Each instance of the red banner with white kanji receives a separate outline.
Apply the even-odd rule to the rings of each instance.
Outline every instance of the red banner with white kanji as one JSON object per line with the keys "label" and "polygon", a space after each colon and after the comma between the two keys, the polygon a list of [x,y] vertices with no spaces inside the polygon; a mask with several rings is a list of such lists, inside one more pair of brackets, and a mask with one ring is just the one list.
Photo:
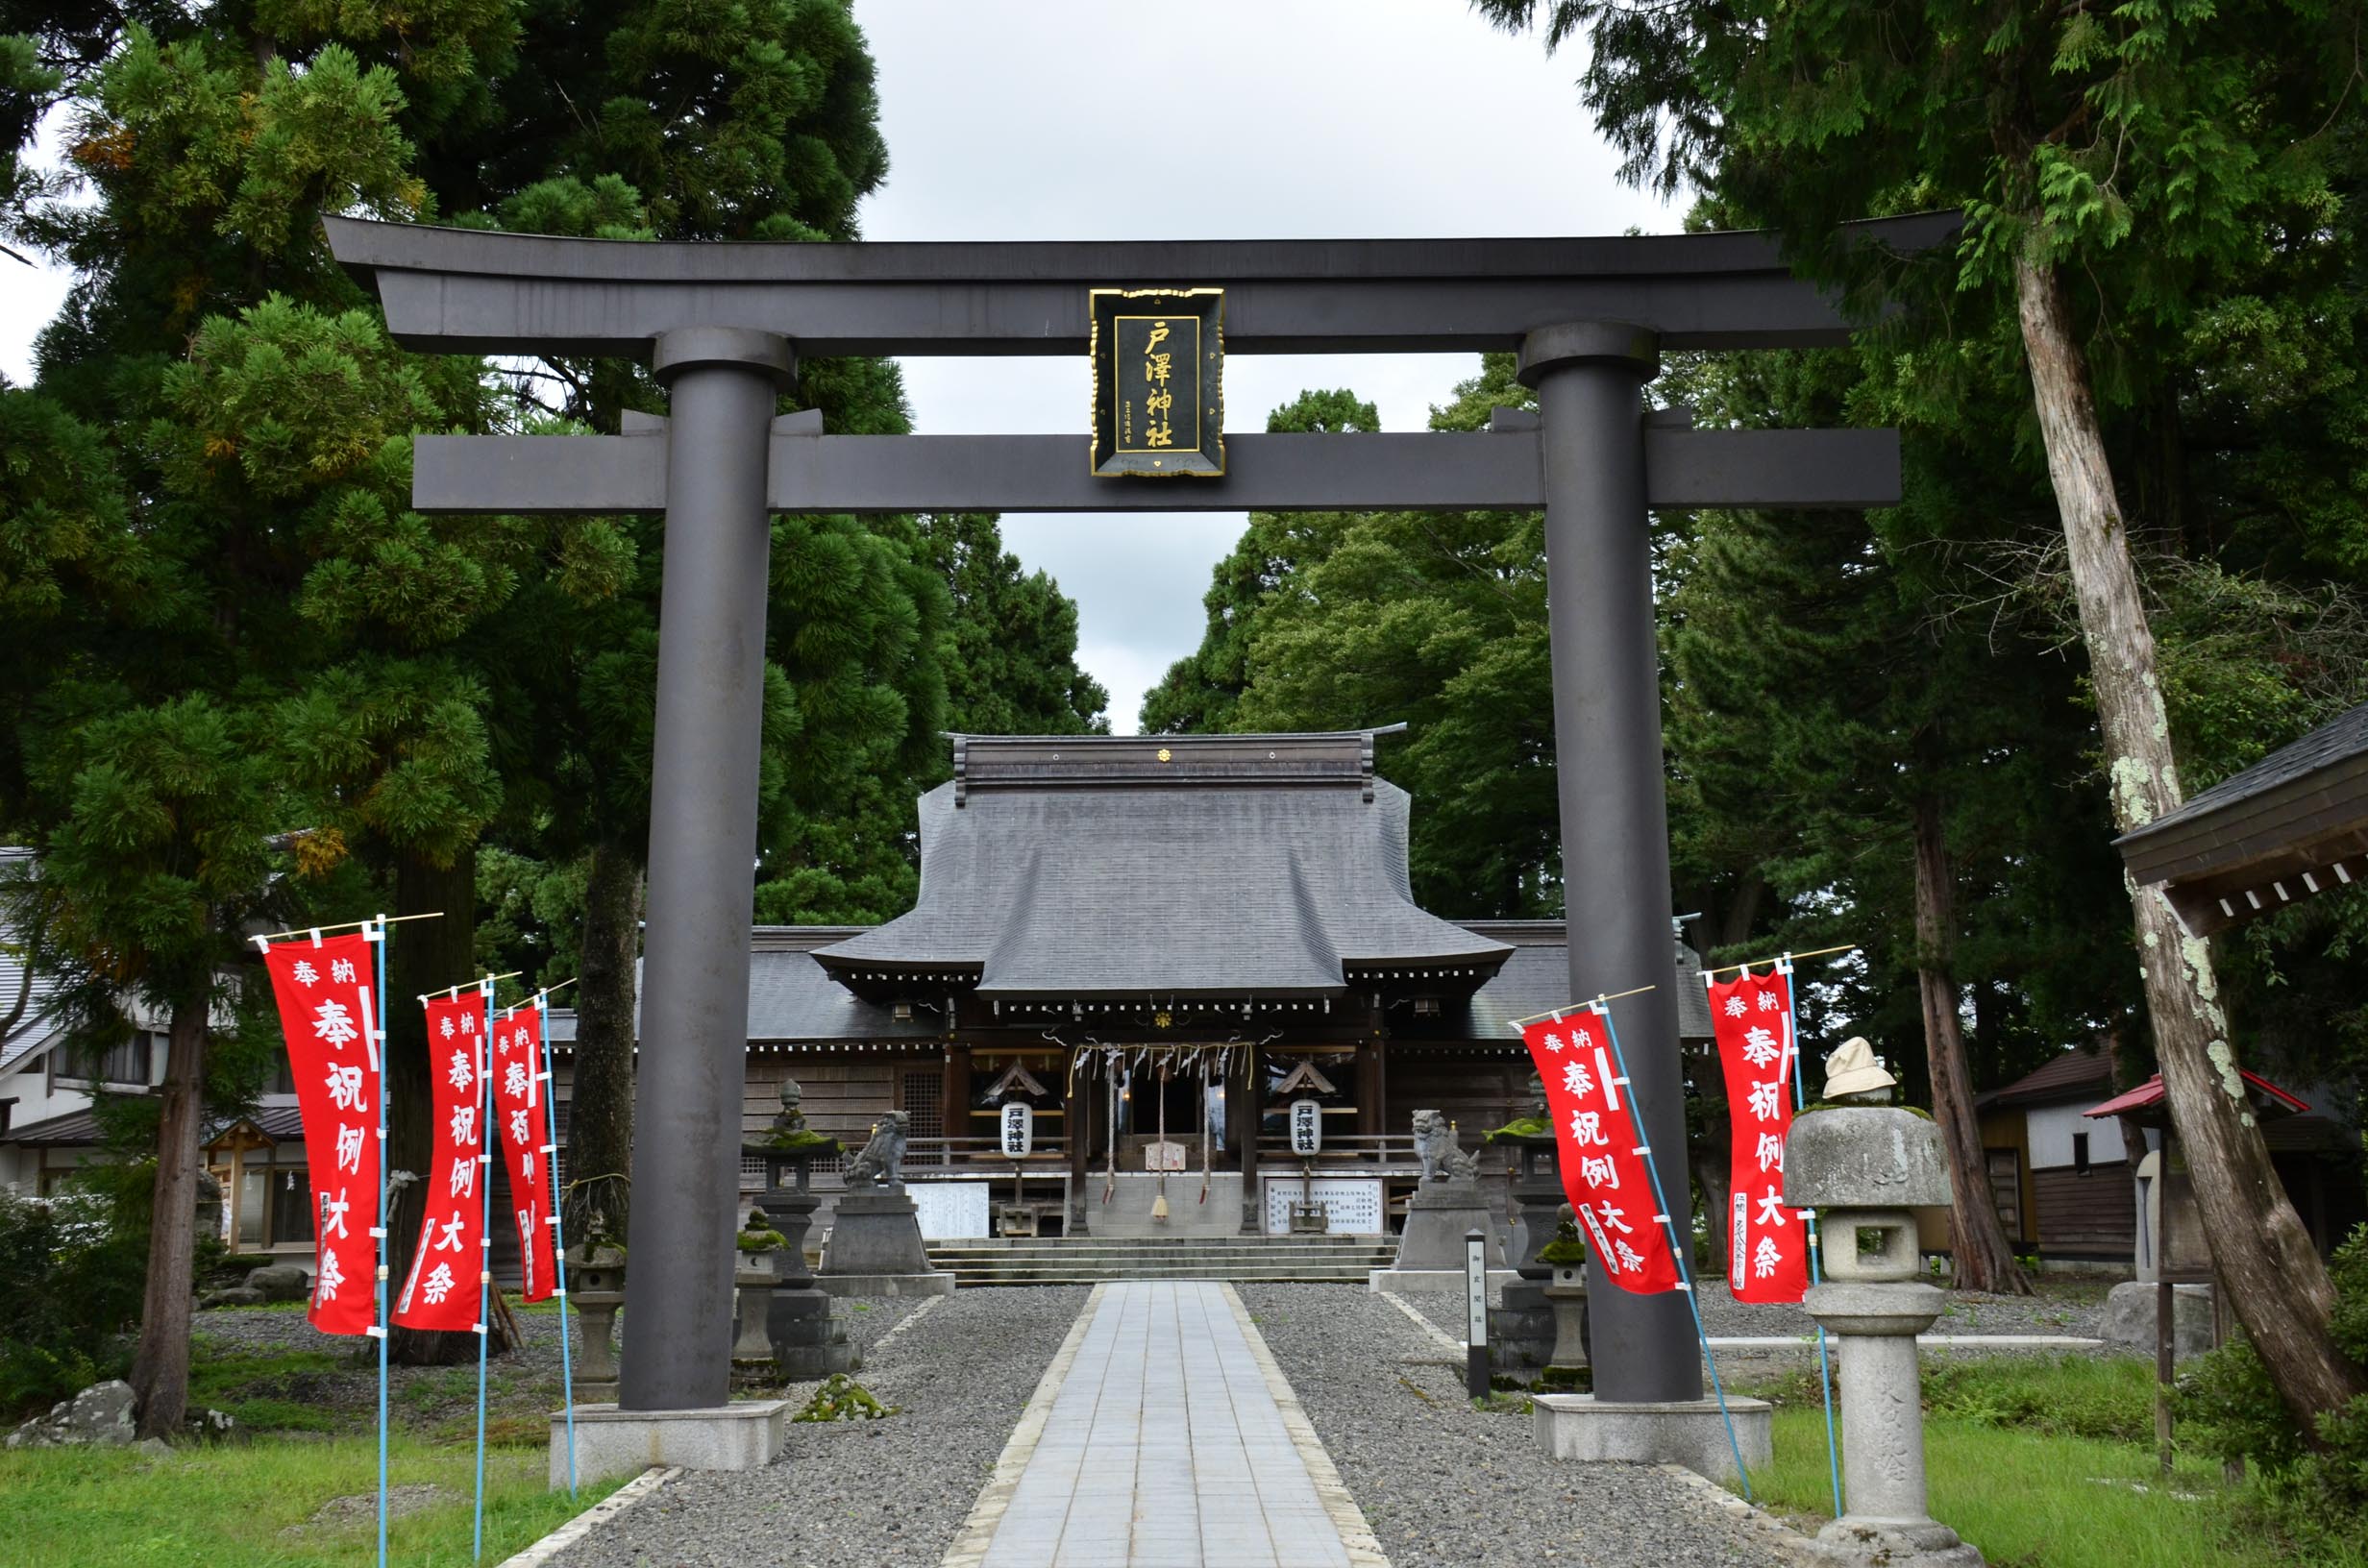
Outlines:
{"label": "red banner with white kanji", "polygon": [[358,933],[323,939],[300,939],[265,948],[264,954],[286,1041],[307,1153],[317,1259],[309,1320],[323,1334],[362,1335],[374,1325],[380,1180],[381,1040],[378,1033],[372,943]]}
{"label": "red banner with white kanji", "polygon": [[1728,1280],[1734,1298],[1745,1303],[1798,1303],[1808,1286],[1807,1238],[1802,1215],[1782,1203],[1784,1147],[1793,1118],[1791,1017],[1788,978],[1778,971],[1755,978],[1747,969],[1731,981],[1713,981],[1709,987],[1711,1012],[1726,1087],[1731,1128],[1730,1246]]}
{"label": "red banner with white kanji", "polygon": [[1522,1034],[1538,1068],[1556,1132],[1558,1169],[1595,1262],[1597,1277],[1633,1293],[1655,1293],[1677,1289],[1681,1280],[1667,1227],[1661,1218],[1627,1088],[1617,1072],[1604,1018],[1590,1012],[1560,1020],[1542,1020],[1527,1026]]}
{"label": "red banner with white kanji", "polygon": [[521,1249],[523,1300],[531,1304],[551,1297],[556,1286],[550,1219],[552,1171],[546,1099],[550,1086],[541,1079],[541,1019],[535,1008],[518,1009],[496,1021],[492,1064],[494,1105],[510,1196],[510,1208]]}
{"label": "red banner with white kanji", "polygon": [[479,1321],[481,1273],[486,1266],[483,1234],[484,1189],[478,1184],[491,1180],[486,1164],[485,1005],[477,991],[464,991],[456,997],[430,997],[425,1004],[432,1099],[433,1150],[426,1184],[425,1214],[415,1255],[395,1306],[394,1322],[408,1329],[469,1332]]}

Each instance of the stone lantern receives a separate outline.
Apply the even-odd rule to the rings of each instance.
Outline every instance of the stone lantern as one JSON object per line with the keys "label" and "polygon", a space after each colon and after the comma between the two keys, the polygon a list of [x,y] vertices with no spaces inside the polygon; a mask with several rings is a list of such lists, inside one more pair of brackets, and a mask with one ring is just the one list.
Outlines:
{"label": "stone lantern", "polygon": [[1982,1555],[1928,1513],[1916,1335],[1934,1323],[1945,1301],[1942,1290],[1917,1280],[1919,1258],[1914,1209],[1949,1206],[1952,1188],[1937,1126],[1919,1113],[1885,1104],[1893,1081],[1862,1040],[1853,1039],[1829,1058],[1825,1106],[1799,1115],[1786,1143],[1784,1202],[1818,1211],[1823,1282],[1808,1290],[1804,1304],[1819,1325],[1835,1336],[1841,1364],[1841,1435],[1846,1511],[1817,1536],[1816,1552],[1828,1561],[1899,1568],[1977,1568]]}
{"label": "stone lantern", "polygon": [[573,1397],[577,1405],[614,1403],[618,1396],[618,1370],[612,1340],[612,1326],[623,1296],[627,1254],[609,1238],[604,1214],[595,1210],[584,1237],[565,1250],[569,1300],[580,1326],[580,1356],[575,1366]]}

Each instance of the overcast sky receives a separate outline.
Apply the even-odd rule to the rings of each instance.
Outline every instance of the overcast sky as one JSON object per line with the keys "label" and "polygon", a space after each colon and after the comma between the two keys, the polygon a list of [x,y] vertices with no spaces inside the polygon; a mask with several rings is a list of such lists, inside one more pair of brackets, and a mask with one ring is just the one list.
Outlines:
{"label": "overcast sky", "polygon": [[[877,240],[1142,239],[1589,234],[1675,231],[1681,214],[1616,182],[1615,161],[1576,101],[1577,54],[1547,59],[1537,37],[1499,35],[1455,0],[1207,0],[1157,8],[1087,0],[856,0],[876,63],[891,174],[861,209],[864,236]],[[1080,604],[1081,660],[1109,689],[1114,728],[1134,729],[1143,692],[1198,641],[1210,569],[1241,533],[1241,514],[1005,516],[1005,541],[1024,564],[1048,571]],[[1090,382],[1083,358],[905,359],[905,379],[920,430],[938,434],[1085,431]],[[1234,429],[1261,430],[1270,410],[1309,387],[1346,386],[1378,404],[1387,429],[1416,429],[1477,362],[1468,355],[1233,356],[1226,363],[1225,405]],[[1182,83],[1194,84],[1191,179],[1116,187],[1107,151]],[[64,280],[0,261],[0,372],[25,380],[31,336],[58,306]]]}

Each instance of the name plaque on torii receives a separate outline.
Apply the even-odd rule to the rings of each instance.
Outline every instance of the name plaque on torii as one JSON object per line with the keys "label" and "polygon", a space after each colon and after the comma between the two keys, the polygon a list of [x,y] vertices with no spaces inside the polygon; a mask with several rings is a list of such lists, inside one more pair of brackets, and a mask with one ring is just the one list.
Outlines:
{"label": "name plaque on torii", "polygon": [[[1589,914],[1570,922],[1570,997],[1650,988],[1617,1003],[1635,1095],[1677,1191],[1686,1184],[1648,511],[1658,507],[1873,507],[1899,499],[1899,444],[1894,430],[1696,430],[1679,410],[1648,415],[1644,394],[1663,351],[1839,346],[1851,331],[1831,294],[1792,276],[1770,233],[1729,233],[1594,238],[826,244],[605,241],[328,220],[333,254],[376,290],[395,341],[422,352],[625,357],[646,362],[670,394],[670,418],[629,415],[617,436],[415,437],[414,506],[442,513],[665,512],[640,1068],[635,1078],[634,1219],[620,1403],[636,1411],[720,1408],[728,1397],[738,1164],[771,512],[1317,510],[1543,510],[1563,867]],[[1202,317],[1203,355],[1352,353],[1515,353],[1538,411],[1503,410],[1481,433],[1225,434],[1215,385],[1196,385],[1193,422],[1144,391],[1142,367],[1177,336],[1189,289],[1221,291],[1221,316]],[[1067,355],[1089,350],[1098,290],[1168,294],[1115,339],[1138,372],[1132,412],[1113,402],[1114,436],[833,435],[813,413],[775,417],[800,355]],[[1700,1361],[1684,1302],[1610,1292],[1595,1305],[1597,1395],[1610,1401],[1677,1404],[1700,1398]],[[1849,226],[1848,240],[1905,254],[1945,241],[1960,220],[1944,212]],[[1106,464],[1173,483],[1108,482]]]}

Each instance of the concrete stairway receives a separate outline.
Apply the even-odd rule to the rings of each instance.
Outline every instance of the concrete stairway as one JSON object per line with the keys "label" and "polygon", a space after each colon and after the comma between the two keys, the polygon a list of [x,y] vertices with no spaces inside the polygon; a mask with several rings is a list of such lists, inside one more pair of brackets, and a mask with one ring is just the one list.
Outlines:
{"label": "concrete stairway", "polygon": [[1366,1283],[1369,1269],[1389,1267],[1395,1255],[1395,1237],[1333,1236],[1184,1237],[1088,1237],[1070,1238],[979,1238],[932,1242],[927,1247],[932,1268],[954,1272],[959,1288],[1004,1285],[1091,1284],[1133,1280],[1177,1279],[1290,1283]]}

